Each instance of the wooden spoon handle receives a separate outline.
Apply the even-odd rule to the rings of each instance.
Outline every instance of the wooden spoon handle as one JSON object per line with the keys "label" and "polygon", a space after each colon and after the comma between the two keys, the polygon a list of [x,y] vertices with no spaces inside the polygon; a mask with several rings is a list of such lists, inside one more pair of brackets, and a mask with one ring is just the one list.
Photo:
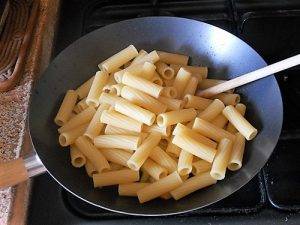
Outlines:
{"label": "wooden spoon handle", "polygon": [[254,81],[268,76],[280,71],[282,71],[300,64],[300,54],[297,55],[278,62],[262,68],[246,74],[235,78],[207,89],[200,91],[197,92],[196,95],[208,98],[220,93],[224,92],[229,90],[243,85]]}
{"label": "wooden spoon handle", "polygon": [[29,177],[25,164],[24,160],[21,158],[19,158],[5,163],[1,163],[0,166],[0,188],[4,188],[6,187],[13,186],[24,181],[28,179]]}

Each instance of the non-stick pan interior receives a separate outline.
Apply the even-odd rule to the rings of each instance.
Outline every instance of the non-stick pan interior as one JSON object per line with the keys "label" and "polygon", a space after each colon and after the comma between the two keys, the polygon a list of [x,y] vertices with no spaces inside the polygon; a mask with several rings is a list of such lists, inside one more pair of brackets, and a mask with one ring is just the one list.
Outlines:
{"label": "non-stick pan interior", "polygon": [[209,66],[209,77],[228,79],[262,67],[266,65],[263,59],[249,46],[241,40],[225,31],[207,24],[187,19],[167,17],[150,17],[124,21],[101,28],[79,39],[58,55],[48,68],[36,85],[32,98],[30,110],[30,129],[34,145],[42,161],[49,172],[61,185],[71,192],[84,200],[101,207],[115,211],[131,214],[142,215],[160,215],[181,213],[208,205],[226,197],[244,185],[261,169],[268,159],[276,144],[280,133],[282,122],[282,102],[280,92],[275,78],[272,76],[244,86],[236,90],[242,95],[242,102],[247,105],[247,118],[259,131],[258,136],[252,141],[247,143],[245,153],[244,164],[241,170],[234,173],[228,172],[226,179],[209,188],[197,192],[178,201],[170,200],[166,201],[159,199],[139,205],[137,198],[118,197],[116,188],[93,189],[92,181],[86,174],[84,169],[73,168],[70,163],[69,149],[60,147],[58,143],[57,127],[53,121],[60,104],[66,91],[77,87],[96,73],[98,63],[129,45],[133,44],[139,49],[150,51],[154,49],[191,55],[191,64]]}

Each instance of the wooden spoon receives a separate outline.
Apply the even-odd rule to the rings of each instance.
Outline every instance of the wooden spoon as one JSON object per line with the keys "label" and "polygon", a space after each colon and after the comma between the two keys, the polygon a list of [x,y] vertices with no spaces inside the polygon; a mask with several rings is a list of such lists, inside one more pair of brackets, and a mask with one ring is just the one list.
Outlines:
{"label": "wooden spoon", "polygon": [[260,79],[281,71],[285,70],[292,67],[296,66],[300,64],[300,54],[299,53],[298,55],[291,57],[273,64],[267,66],[249,73],[243,75],[217,85],[204,90],[199,91],[195,94],[202,97],[209,98],[215,95],[229,90],[243,85]]}

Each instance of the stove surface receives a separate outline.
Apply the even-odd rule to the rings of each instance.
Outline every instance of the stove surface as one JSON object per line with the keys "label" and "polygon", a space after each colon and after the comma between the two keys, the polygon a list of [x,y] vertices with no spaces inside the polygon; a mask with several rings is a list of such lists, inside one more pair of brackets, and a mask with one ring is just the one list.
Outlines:
{"label": "stove surface", "polygon": [[[224,200],[205,208],[177,216],[150,218],[128,216],[111,212],[92,206],[73,196],[61,188],[48,174],[35,178],[33,187],[28,219],[28,224],[114,224],[118,223],[127,224],[152,224],[156,223],[163,224],[222,224],[300,224],[300,169],[299,165],[300,151],[298,150],[300,142],[300,104],[299,100],[300,92],[300,68],[296,67],[276,75],[283,96],[284,108],[284,122],[282,134],[271,158],[261,172],[244,187]],[[298,53],[300,49],[299,41],[300,37],[300,5],[298,0],[279,3],[275,1],[263,1],[227,0],[210,0],[170,1],[165,0],[157,1],[105,1],[65,0],[62,6],[60,23],[55,48],[55,56],[74,41],[85,34],[103,26],[126,19],[153,15],[157,16],[162,15],[184,17],[206,22],[222,28],[240,37],[253,47],[270,63]]]}

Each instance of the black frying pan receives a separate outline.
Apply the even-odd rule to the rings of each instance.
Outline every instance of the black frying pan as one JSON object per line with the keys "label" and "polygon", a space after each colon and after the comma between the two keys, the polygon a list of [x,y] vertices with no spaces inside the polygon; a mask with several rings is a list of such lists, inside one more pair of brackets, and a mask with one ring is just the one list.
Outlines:
{"label": "black frying pan", "polygon": [[262,57],[243,41],[227,32],[216,27],[197,21],[179,18],[165,17],[149,17],[129,20],[113,24],[97,30],[79,39],[58,55],[38,82],[32,94],[29,118],[31,136],[37,153],[45,167],[57,182],[70,192],[83,200],[92,204],[112,211],[135,215],[146,215],[151,216],[176,214],[191,211],[209,205],[226,197],[245,185],[251,178],[255,176],[268,160],[278,140],[282,124],[282,101],[280,91],[274,75],[236,89],[241,94],[243,103],[247,105],[247,118],[259,131],[258,135],[254,140],[247,143],[245,153],[243,169],[233,173],[228,172],[226,179],[209,188],[194,193],[178,201],[157,199],[141,205],[136,198],[119,197],[115,188],[94,189],[92,182],[83,169],[77,169],[71,166],[68,149],[59,146],[57,128],[53,121],[66,90],[75,88],[92,76],[96,72],[98,63],[124,48],[130,44],[134,44],[138,49],[144,49],[150,51],[154,49],[191,55],[191,64],[198,65],[207,65],[209,69],[209,77],[227,79],[267,66]]}

